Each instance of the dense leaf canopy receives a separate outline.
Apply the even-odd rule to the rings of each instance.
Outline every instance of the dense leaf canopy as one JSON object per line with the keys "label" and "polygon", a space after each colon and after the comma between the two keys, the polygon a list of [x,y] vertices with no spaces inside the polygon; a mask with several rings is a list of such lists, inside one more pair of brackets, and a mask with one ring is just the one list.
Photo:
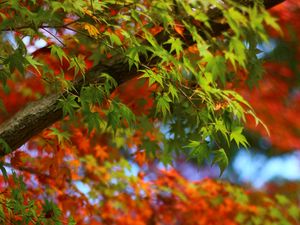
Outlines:
{"label": "dense leaf canopy", "polygon": [[[271,155],[300,148],[299,133],[300,121],[297,115],[299,106],[298,51],[300,24],[296,19],[300,9],[300,4],[295,0],[289,0],[281,4],[282,0],[209,0],[205,1],[197,0],[125,0],[121,1],[107,0],[59,0],[9,0],[0,3],[0,97],[0,142],[1,168],[0,185],[0,222],[6,224],[140,224],[297,224],[300,219],[300,212],[294,200],[276,193],[271,195],[236,186],[228,182],[208,179],[192,182],[175,169],[179,160],[198,167],[217,165],[222,175],[239,148],[261,148],[261,137],[267,140]],[[266,52],[260,49],[268,43],[272,45]],[[278,112],[282,112],[282,118],[278,118]]]}

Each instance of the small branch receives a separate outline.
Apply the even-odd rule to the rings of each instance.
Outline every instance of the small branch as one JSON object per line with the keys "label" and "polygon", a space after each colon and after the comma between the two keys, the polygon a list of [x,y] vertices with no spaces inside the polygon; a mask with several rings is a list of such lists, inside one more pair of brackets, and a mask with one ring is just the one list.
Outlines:
{"label": "small branch", "polygon": [[[74,23],[78,22],[79,19],[75,20],[74,20],[65,24],[59,25],[42,25],[37,29],[50,28],[66,28],[70,25],[74,24]],[[17,27],[5,28],[1,29],[0,32],[11,31],[16,31],[24,29],[32,28],[32,25],[25,25]]]}
{"label": "small branch", "polygon": [[49,31],[47,29],[43,28],[40,28],[49,34],[55,39],[63,46],[65,47],[65,44],[57,37]]}
{"label": "small branch", "polygon": [[47,174],[43,173],[42,173],[38,170],[33,168],[20,166],[21,167],[15,167],[12,165],[8,163],[6,163],[2,164],[6,167],[8,167],[15,170],[27,172],[31,174],[37,175],[38,176],[42,176],[49,179],[54,179],[54,178]]}
{"label": "small branch", "polygon": [[194,103],[192,100],[192,98],[187,95],[181,88],[178,88],[179,90],[183,95],[190,103],[193,107],[194,108],[198,111],[199,111],[199,109]]}

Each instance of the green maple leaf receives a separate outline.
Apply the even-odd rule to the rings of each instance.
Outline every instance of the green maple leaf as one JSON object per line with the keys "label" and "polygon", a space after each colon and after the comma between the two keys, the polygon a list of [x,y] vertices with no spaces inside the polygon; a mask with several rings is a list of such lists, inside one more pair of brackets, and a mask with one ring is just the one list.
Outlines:
{"label": "green maple leaf", "polygon": [[245,137],[242,133],[243,129],[243,127],[235,127],[232,131],[230,135],[230,141],[234,140],[239,148],[240,144],[244,147],[247,148],[249,144],[248,143]]}
{"label": "green maple leaf", "polygon": [[220,170],[220,175],[221,177],[225,169],[228,165],[229,161],[226,153],[224,149],[222,148],[214,152],[214,158],[212,164],[213,166],[213,164],[217,164],[219,166]]}
{"label": "green maple leaf", "polygon": [[170,102],[172,102],[170,98],[169,99],[168,95],[164,94],[163,96],[159,96],[157,103],[156,112],[157,114],[157,112],[161,112],[164,118],[167,114],[167,112],[170,112]]}
{"label": "green maple leaf", "polygon": [[201,165],[205,159],[208,159],[209,155],[208,147],[207,143],[203,143],[199,141],[195,141],[191,140],[187,146],[184,147],[186,148],[190,148],[191,150],[188,155],[188,159],[196,159],[199,166],[200,165]]}

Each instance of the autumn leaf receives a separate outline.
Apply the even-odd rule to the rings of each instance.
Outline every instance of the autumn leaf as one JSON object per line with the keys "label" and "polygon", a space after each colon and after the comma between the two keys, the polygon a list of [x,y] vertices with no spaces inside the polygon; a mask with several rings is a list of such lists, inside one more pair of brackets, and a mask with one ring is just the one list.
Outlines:
{"label": "autumn leaf", "polygon": [[96,27],[95,26],[88,23],[83,23],[83,28],[88,31],[89,35],[92,37],[98,37],[98,36],[100,33]]}
{"label": "autumn leaf", "polygon": [[[266,185],[263,190],[249,189],[250,185],[243,185],[233,164],[238,158],[239,148],[247,147],[249,143],[267,157],[298,149],[300,145],[299,130],[299,44],[300,30],[299,15],[300,5],[298,0],[288,0],[267,12],[281,1],[262,1],[253,4],[249,1],[218,1],[214,0],[200,1],[95,1],[57,1],[43,0],[17,1],[1,1],[0,18],[0,147],[0,224],[80,224],[101,225],[105,224],[126,225],[165,224],[294,224],[300,220],[300,212],[297,202],[298,182],[280,182]],[[223,179],[209,178],[215,171],[209,164],[217,164],[222,174],[228,166],[227,175]],[[265,124],[270,128],[272,136],[265,137]]]}
{"label": "autumn leaf", "polygon": [[138,164],[140,166],[144,165],[146,161],[146,155],[145,151],[137,151],[135,154],[135,160]]}
{"label": "autumn leaf", "polygon": [[99,161],[103,161],[109,157],[107,150],[107,146],[104,146],[96,145],[94,149],[95,149],[95,154],[96,158],[98,158],[101,160]]}
{"label": "autumn leaf", "polygon": [[184,31],[185,31],[184,27],[181,23],[177,22],[176,22],[174,26],[174,30],[181,36],[184,37]]}
{"label": "autumn leaf", "polygon": [[27,153],[20,151],[17,152],[16,151],[12,157],[11,156],[10,162],[11,160],[11,165],[16,168],[23,166],[26,164],[26,161],[30,160],[30,156]]}

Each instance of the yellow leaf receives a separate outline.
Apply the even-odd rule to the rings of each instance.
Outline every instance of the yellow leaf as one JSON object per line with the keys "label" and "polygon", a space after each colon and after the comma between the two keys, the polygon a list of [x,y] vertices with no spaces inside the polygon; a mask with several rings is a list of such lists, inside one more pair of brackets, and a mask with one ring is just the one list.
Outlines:
{"label": "yellow leaf", "polygon": [[100,33],[96,27],[95,26],[88,23],[84,23],[83,28],[84,26],[84,29],[88,31],[89,35],[93,37],[97,37]]}

